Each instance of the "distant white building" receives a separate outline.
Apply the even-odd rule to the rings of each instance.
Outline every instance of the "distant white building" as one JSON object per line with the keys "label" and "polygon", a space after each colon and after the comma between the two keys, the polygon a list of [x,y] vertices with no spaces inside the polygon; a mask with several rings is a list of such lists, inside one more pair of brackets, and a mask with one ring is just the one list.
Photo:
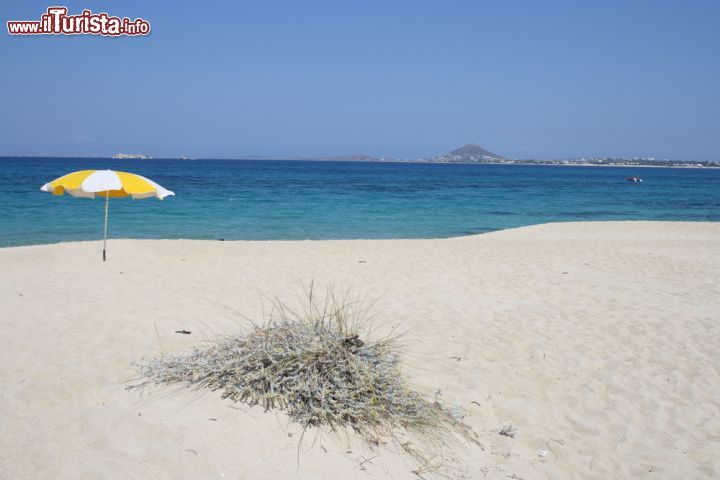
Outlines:
{"label": "distant white building", "polygon": [[113,157],[111,158],[118,159],[151,159],[154,157],[148,156],[150,155],[138,154],[133,154],[120,153],[113,155]]}

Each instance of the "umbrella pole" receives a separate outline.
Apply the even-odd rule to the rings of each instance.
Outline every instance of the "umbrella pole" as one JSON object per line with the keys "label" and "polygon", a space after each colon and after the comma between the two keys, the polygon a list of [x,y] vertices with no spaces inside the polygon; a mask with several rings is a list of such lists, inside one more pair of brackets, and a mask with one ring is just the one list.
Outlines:
{"label": "umbrella pole", "polygon": [[105,213],[104,222],[104,230],[103,253],[103,261],[106,261],[106,253],[107,231],[108,221],[109,199],[109,191],[106,191]]}

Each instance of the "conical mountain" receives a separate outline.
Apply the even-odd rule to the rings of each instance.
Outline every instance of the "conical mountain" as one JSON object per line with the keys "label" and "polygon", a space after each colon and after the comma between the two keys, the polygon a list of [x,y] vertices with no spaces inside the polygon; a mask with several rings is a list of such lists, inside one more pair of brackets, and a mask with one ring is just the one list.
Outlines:
{"label": "conical mountain", "polygon": [[506,158],[487,150],[479,145],[475,144],[467,144],[446,154],[436,158],[436,161],[451,162],[487,163],[491,163],[503,160]]}

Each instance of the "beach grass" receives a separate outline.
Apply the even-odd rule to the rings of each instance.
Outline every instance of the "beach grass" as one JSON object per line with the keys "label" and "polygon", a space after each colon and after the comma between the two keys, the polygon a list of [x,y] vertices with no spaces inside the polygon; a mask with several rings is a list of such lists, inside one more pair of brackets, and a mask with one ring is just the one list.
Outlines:
{"label": "beach grass", "polygon": [[347,294],[335,295],[330,288],[321,299],[317,298],[312,285],[306,292],[308,302],[300,312],[277,299],[273,300],[271,314],[261,323],[249,322],[247,331],[217,339],[208,347],[177,355],[164,355],[136,364],[145,381],[128,388],[156,385],[185,384],[191,388],[221,391],[223,398],[253,406],[261,406],[265,411],[282,410],[304,430],[311,428],[339,431],[350,429],[371,447],[392,441],[419,462],[418,472],[432,471],[434,452],[460,438],[478,444],[476,435],[462,420],[462,413],[442,405],[437,398],[432,402],[410,386],[401,373],[401,340],[397,335],[374,338],[368,317],[369,305],[363,301],[351,301]]}

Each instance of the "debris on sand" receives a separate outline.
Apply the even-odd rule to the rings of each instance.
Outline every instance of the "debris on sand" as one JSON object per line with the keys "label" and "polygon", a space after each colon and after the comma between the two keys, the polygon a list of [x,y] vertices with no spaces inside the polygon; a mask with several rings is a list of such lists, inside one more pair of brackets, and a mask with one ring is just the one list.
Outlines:
{"label": "debris on sand", "polygon": [[500,429],[499,431],[498,429],[498,434],[514,439],[517,434],[517,430],[513,425],[509,424]]}

